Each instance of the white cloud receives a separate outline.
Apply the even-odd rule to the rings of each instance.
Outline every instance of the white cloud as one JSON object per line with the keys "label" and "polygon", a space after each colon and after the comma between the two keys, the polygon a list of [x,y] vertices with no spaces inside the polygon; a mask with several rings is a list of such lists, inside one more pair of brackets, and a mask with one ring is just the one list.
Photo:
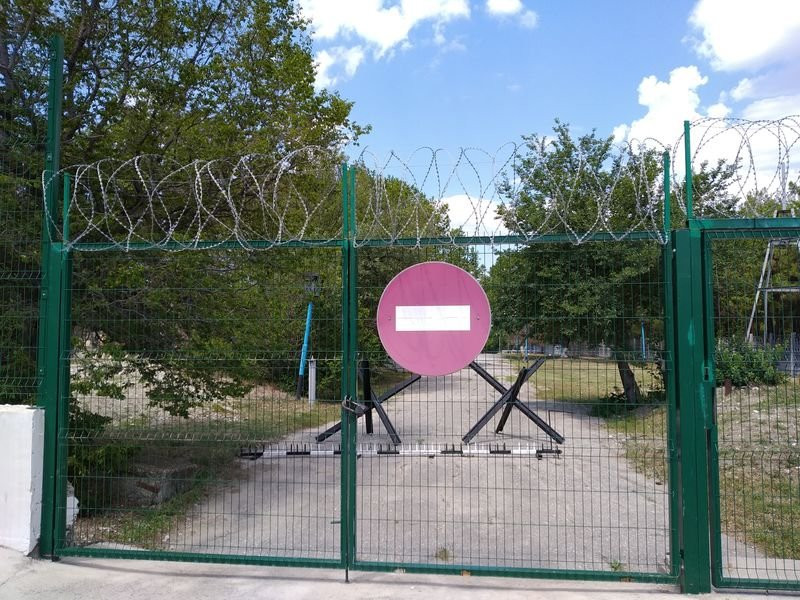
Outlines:
{"label": "white cloud", "polygon": [[487,0],[486,7],[491,14],[508,16],[515,14],[523,10],[523,5],[521,0]]}
{"label": "white cloud", "polygon": [[[718,121],[701,121],[693,126],[691,138],[695,166],[705,161],[712,164],[721,159],[740,166],[738,174],[729,187],[729,192],[740,199],[755,189],[766,190],[776,197],[783,197],[786,191],[785,179],[775,176],[786,166],[789,180],[795,180],[800,165],[795,151],[790,151],[800,133],[797,121],[787,122],[780,137],[778,127],[757,125],[750,127],[739,125],[732,127]],[[683,143],[681,123],[686,119],[693,121],[704,117],[723,118],[732,115],[732,108],[722,101],[703,108],[699,92],[708,80],[695,66],[674,68],[668,81],[661,81],[655,76],[644,77],[639,86],[639,102],[648,109],[645,115],[631,123],[618,125],[613,132],[616,141],[643,141],[650,137],[667,146]],[[766,98],[753,101],[741,111],[741,117],[750,120],[771,120],[790,114],[800,114],[800,94]],[[673,168],[678,182],[685,176],[681,148],[673,148],[675,162]],[[740,90],[730,96],[742,95],[748,84],[740,84]],[[791,161],[787,162],[787,151],[792,154]]]}
{"label": "white cloud", "polygon": [[522,27],[531,28],[537,27],[538,22],[538,15],[534,11],[525,9],[521,0],[487,0],[486,5],[486,9],[489,14],[498,17],[505,18],[515,16]]}
{"label": "white cloud", "polygon": [[735,101],[739,101],[754,95],[755,91],[755,87],[752,79],[748,78],[744,78],[739,81],[736,87],[731,90],[730,95]]}
{"label": "white cloud", "polygon": [[730,92],[731,98],[737,101],[750,100],[769,97],[788,96],[800,93],[800,54],[798,54],[791,65],[781,68],[774,69],[748,77],[742,78]]}
{"label": "white cloud", "polygon": [[403,0],[390,6],[384,6],[384,0],[355,0],[348,2],[332,2],[328,0],[300,0],[304,16],[311,20],[314,37],[319,40],[332,40],[340,36],[353,36],[361,39],[375,50],[376,56],[380,57],[396,46],[406,41],[411,30],[421,22],[430,21],[437,23],[445,22],[458,18],[469,18],[470,12],[467,0]]}
{"label": "white cloud", "polygon": [[[702,101],[702,91],[708,80],[695,65],[673,69],[667,81],[660,81],[656,76],[644,77],[639,86],[639,103],[647,109],[643,117],[613,129],[617,141],[652,138],[670,146],[679,141],[681,122],[686,119],[693,121],[706,116],[718,119],[734,116],[750,120],[770,121],[800,113],[800,0],[698,0],[688,19],[697,36],[695,48],[699,56],[708,60],[713,70],[739,74],[738,83],[731,89],[720,93],[716,102],[708,106]],[[778,197],[786,194],[786,178],[795,179],[800,167],[796,150],[800,147],[798,121],[794,119],[778,124],[757,123],[751,126],[741,122],[732,124],[712,120],[699,122],[692,127],[693,164],[721,159],[740,165],[738,174],[729,191],[739,198],[757,188]],[[679,179],[683,174],[683,160],[673,166]]]}
{"label": "white cloud", "polygon": [[505,235],[509,232],[496,212],[499,206],[498,202],[484,198],[477,198],[464,194],[456,194],[441,198],[442,202],[447,204],[451,227],[459,227],[467,236],[476,235],[484,236],[499,235]]}
{"label": "white cloud", "polygon": [[743,109],[743,118],[753,120],[769,120],[779,118],[790,115],[800,115],[800,94],[795,95],[779,96],[758,100],[751,103]]}
{"label": "white cloud", "polygon": [[331,72],[340,64],[345,76],[352,77],[363,60],[365,55],[362,47],[356,46],[349,48],[342,46],[337,46],[320,51],[316,56],[317,74],[315,85],[319,88],[324,88],[332,86],[337,82],[340,76]]}
{"label": "white cloud", "polygon": [[[343,76],[352,77],[363,60],[368,48],[377,60],[391,54],[396,49],[407,50],[412,47],[408,36],[412,30],[423,22],[431,22],[434,27],[433,41],[440,46],[448,46],[443,31],[443,24],[458,18],[469,18],[470,12],[468,0],[401,0],[386,6],[387,0],[352,0],[348,2],[333,2],[329,0],[300,0],[303,15],[310,20],[314,38],[319,42],[345,41],[349,47],[345,49],[343,44],[321,50],[316,57],[318,67],[316,86],[322,88],[334,85]],[[330,75],[339,65],[343,72],[338,75]]]}
{"label": "white cloud", "polygon": [[724,71],[733,71],[747,69],[756,69],[780,62],[789,62],[800,53],[800,3],[796,0],[760,0],[756,2],[749,0],[699,0],[692,11],[689,21],[698,31],[701,37],[697,44],[698,53],[711,61],[713,68]]}
{"label": "white cloud", "polygon": [[[641,118],[633,121],[630,125],[624,124],[614,127],[614,136],[618,141],[629,140],[642,140],[653,138],[667,144],[676,139],[680,133],[681,124],[685,119],[693,120],[701,116],[699,88],[707,83],[708,78],[702,75],[697,67],[692,65],[673,69],[670,73],[668,81],[661,81],[654,74],[643,78],[638,86],[639,104],[647,108],[646,114]],[[726,108],[723,104],[719,103],[712,108],[717,115]]]}
{"label": "white cloud", "polygon": [[724,118],[730,115],[732,109],[722,102],[719,102],[715,104],[708,107],[707,112],[707,116],[714,118]]}
{"label": "white cloud", "polygon": [[538,25],[538,14],[531,10],[526,10],[521,14],[520,19],[520,24],[524,27],[532,29]]}
{"label": "white cloud", "polygon": [[739,111],[743,116],[757,114],[766,119],[775,119],[792,113],[780,112],[785,110],[796,111],[798,106],[790,98],[800,94],[800,1],[790,0],[699,0],[690,15],[689,22],[697,31],[700,37],[696,47],[698,54],[708,59],[714,69],[729,72],[742,71],[746,73],[730,91],[728,96],[735,102],[751,102]]}

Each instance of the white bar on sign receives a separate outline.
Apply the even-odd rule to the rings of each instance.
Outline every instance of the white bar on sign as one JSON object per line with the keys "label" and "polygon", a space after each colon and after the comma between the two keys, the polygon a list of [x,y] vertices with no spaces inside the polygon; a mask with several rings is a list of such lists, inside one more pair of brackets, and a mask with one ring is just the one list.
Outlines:
{"label": "white bar on sign", "polygon": [[470,331],[470,305],[436,305],[414,306],[398,306],[395,311],[396,331]]}

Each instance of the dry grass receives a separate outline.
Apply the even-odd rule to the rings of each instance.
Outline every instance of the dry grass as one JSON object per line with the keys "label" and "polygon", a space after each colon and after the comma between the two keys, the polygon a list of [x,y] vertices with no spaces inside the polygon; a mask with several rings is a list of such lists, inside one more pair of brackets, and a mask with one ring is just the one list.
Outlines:
{"label": "dry grass", "polygon": [[[586,404],[595,404],[605,402],[612,394],[622,392],[622,387],[616,361],[610,360],[586,358],[550,358],[542,365],[530,381],[536,388],[537,399]],[[644,366],[639,364],[629,363],[642,392],[647,393],[660,388],[660,383],[654,373],[654,365]],[[522,362],[518,359],[513,361],[518,367]]]}
{"label": "dry grass", "polygon": [[659,484],[665,484],[668,480],[667,427],[667,409],[665,405],[652,408],[648,407],[641,408],[623,415],[619,415],[606,420],[606,426],[614,432],[623,440],[627,459],[633,464],[637,471],[653,478]]}
{"label": "dry grass", "polygon": [[[776,386],[754,386],[736,389],[727,398],[722,388],[716,389],[719,466],[720,508],[723,532],[741,542],[754,547],[770,557],[800,560],[800,476],[800,386],[796,378]],[[606,426],[623,440],[628,458],[638,471],[659,481],[666,481],[668,464],[665,450],[667,419],[666,406],[653,409],[642,409],[606,420]]]}
{"label": "dry grass", "polygon": [[[166,548],[170,531],[179,531],[184,525],[188,511],[210,491],[239,479],[243,474],[237,460],[241,448],[253,444],[273,442],[302,429],[319,428],[339,418],[342,407],[337,403],[317,403],[311,407],[306,399],[297,399],[270,386],[258,386],[244,397],[217,402],[192,412],[188,419],[172,417],[159,410],[128,412],[128,408],[141,407],[135,398],[129,402],[119,401],[115,415],[126,414],[127,418],[113,420],[96,439],[73,439],[74,448],[88,450],[91,454],[83,453],[85,473],[76,482],[77,493],[83,507],[95,509],[80,515],[73,529],[73,543],[80,545],[108,542],[153,549]],[[195,476],[187,489],[159,505],[144,507],[126,505],[121,494],[111,492],[118,481],[129,476],[132,466],[143,463],[150,465],[169,465],[188,463],[195,466]]]}

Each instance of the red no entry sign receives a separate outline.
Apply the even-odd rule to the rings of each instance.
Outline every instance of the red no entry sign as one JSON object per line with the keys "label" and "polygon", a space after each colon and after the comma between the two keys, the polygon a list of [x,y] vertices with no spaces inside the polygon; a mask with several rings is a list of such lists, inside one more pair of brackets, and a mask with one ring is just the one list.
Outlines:
{"label": "red no entry sign", "polygon": [[488,298],[477,280],[463,269],[445,262],[427,262],[411,266],[394,277],[384,290],[378,306],[377,322],[379,337],[388,354],[398,363],[411,372],[423,375],[434,376],[450,374],[467,366],[482,350],[489,336],[491,316]]}

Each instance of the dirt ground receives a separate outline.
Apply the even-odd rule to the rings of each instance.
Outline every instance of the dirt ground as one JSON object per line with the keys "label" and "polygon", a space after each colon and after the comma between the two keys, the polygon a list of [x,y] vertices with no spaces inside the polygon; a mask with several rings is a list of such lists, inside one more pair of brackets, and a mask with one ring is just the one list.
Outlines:
{"label": "dirt ground", "polygon": [[[424,378],[384,405],[403,442],[399,449],[410,454],[386,455],[376,453],[393,445],[375,415],[375,434],[366,434],[364,419],[359,419],[359,458],[357,462],[356,548],[358,560],[397,563],[419,563],[647,572],[666,572],[669,562],[668,485],[639,474],[627,461],[622,443],[582,407],[538,400],[531,384],[525,386],[520,397],[567,439],[558,453],[536,457],[535,450],[557,447],[542,431],[515,409],[502,435],[494,433],[499,413],[472,442],[470,457],[441,453],[463,449],[461,437],[500,395],[473,371],[466,369],[447,377]],[[267,448],[268,452],[258,460],[242,460],[242,479],[212,493],[192,510],[186,528],[169,537],[171,549],[198,552],[339,558],[340,539],[340,463],[338,434],[317,446],[314,430],[303,430]],[[483,355],[477,360],[508,388],[517,373],[509,361],[494,355]],[[284,449],[314,449],[314,456],[276,456]],[[488,454],[489,450],[511,450],[512,454]]]}

